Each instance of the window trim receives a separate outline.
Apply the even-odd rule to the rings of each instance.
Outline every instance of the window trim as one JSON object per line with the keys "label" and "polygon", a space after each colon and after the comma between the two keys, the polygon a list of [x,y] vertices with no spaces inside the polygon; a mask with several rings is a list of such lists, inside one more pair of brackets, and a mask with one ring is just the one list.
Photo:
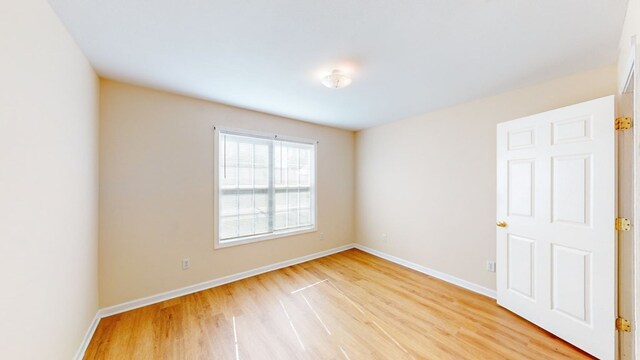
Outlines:
{"label": "window trim", "polygon": [[[271,133],[262,132],[233,128],[214,126],[213,150],[214,164],[214,222],[213,226],[214,234],[214,249],[218,249],[247,244],[316,232],[318,231],[317,224],[318,202],[317,197],[317,164],[318,154],[317,156],[318,141],[309,139],[287,136]],[[219,228],[220,201],[219,196],[220,192],[219,179],[219,158],[220,134],[223,133],[242,136],[258,137],[266,139],[300,143],[313,146],[313,175],[310,180],[310,188],[314,190],[311,197],[312,205],[312,224],[311,226],[271,232],[271,233],[249,236],[235,240],[221,241],[220,237]]]}

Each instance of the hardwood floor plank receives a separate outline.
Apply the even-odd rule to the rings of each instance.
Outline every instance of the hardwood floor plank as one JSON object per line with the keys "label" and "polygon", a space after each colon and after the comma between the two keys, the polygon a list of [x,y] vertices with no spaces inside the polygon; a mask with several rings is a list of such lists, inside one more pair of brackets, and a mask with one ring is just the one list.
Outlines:
{"label": "hardwood floor plank", "polygon": [[494,300],[352,248],[340,253],[102,319],[86,352],[84,359],[384,359],[592,359],[587,354],[497,305]]}

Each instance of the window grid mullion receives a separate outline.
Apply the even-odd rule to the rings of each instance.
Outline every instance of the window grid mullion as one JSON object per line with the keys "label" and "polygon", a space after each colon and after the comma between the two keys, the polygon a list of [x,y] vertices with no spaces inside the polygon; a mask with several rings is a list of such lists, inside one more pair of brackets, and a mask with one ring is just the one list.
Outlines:
{"label": "window grid mullion", "polygon": [[297,202],[298,200],[297,209],[297,225],[300,226],[300,183],[300,176],[301,170],[300,157],[300,153],[301,155],[300,149],[297,149],[298,162],[297,165],[297,175],[298,179],[297,182],[298,186],[297,193]]}
{"label": "window grid mullion", "polygon": [[237,205],[236,220],[236,237],[240,237],[240,157],[239,153],[240,149],[240,143],[236,141],[236,170],[235,168],[236,174],[236,201]]}
{"label": "window grid mullion", "polygon": [[255,177],[256,173],[255,169],[256,169],[255,165],[256,161],[256,144],[252,144],[252,206],[253,210],[252,223],[252,234],[256,234],[256,213],[255,192]]}
{"label": "window grid mullion", "polygon": [[268,170],[269,174],[268,197],[268,221],[269,233],[274,233],[275,211],[275,173],[274,169],[275,165],[275,150],[274,152],[275,141],[269,141],[269,157]]}
{"label": "window grid mullion", "polygon": [[286,180],[286,188],[287,186],[286,197],[286,203],[287,205],[285,228],[286,229],[290,227],[289,221],[289,217],[291,206],[290,202],[289,201],[290,197],[289,196],[290,191],[289,190],[289,165],[290,167],[289,160],[289,148],[287,148],[286,155],[287,161],[286,172],[285,170],[287,182]]}

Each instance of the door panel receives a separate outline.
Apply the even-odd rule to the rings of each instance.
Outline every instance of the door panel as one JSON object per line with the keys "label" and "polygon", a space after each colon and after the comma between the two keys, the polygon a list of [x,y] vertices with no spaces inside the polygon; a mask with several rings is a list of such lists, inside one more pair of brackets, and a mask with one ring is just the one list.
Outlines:
{"label": "door panel", "polygon": [[552,294],[552,309],[556,311],[571,317],[576,320],[584,322],[586,325],[590,325],[590,318],[589,314],[591,310],[589,300],[592,296],[591,271],[591,253],[555,244],[552,244],[552,278],[551,280],[553,289]]}
{"label": "door panel", "polygon": [[592,140],[591,136],[592,128],[591,129],[592,119],[591,115],[572,119],[557,121],[552,123],[553,145],[558,145],[566,143],[588,141]]}
{"label": "door panel", "polygon": [[525,160],[509,161],[508,174],[507,174],[509,181],[508,212],[510,216],[519,216],[532,217],[534,213],[534,172],[535,160],[529,159]]}
{"label": "door panel", "polygon": [[511,234],[509,234],[508,239],[508,289],[534,301],[535,272],[534,254],[535,241],[527,238]]}
{"label": "door panel", "polygon": [[513,131],[508,133],[508,149],[513,150],[531,148],[535,146],[535,129],[525,129],[523,130]]}
{"label": "door panel", "polygon": [[616,249],[614,224],[615,214],[615,182],[614,97],[607,97],[499,124],[497,130],[497,210],[498,220],[507,222],[507,226],[497,230],[497,283],[499,304],[601,359],[613,359],[615,355],[615,314]]}
{"label": "door panel", "polygon": [[578,155],[576,156],[569,156],[553,157],[551,170],[552,178],[552,221],[556,223],[561,222],[576,225],[584,225],[589,226],[591,189],[590,182],[591,184],[591,155]]}

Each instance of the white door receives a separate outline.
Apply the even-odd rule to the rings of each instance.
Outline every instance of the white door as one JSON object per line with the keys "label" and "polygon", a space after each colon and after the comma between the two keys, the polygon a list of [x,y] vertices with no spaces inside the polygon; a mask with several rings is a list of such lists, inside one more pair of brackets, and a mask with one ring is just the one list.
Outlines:
{"label": "white door", "polygon": [[615,359],[616,277],[616,235],[614,225],[616,209],[614,118],[614,97],[610,96],[563,108],[499,124],[497,128],[497,241],[497,303],[600,359]]}

